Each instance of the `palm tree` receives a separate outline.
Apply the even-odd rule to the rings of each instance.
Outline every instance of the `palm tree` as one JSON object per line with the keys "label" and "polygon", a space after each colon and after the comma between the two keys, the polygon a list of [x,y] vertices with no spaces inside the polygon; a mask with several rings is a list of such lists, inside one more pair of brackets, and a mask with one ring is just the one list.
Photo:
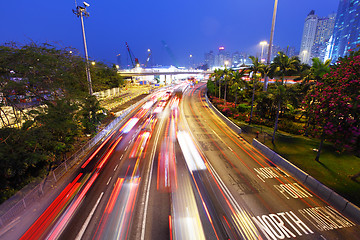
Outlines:
{"label": "palm tree", "polygon": [[244,80],[242,78],[244,75],[245,71],[244,70],[238,71],[233,71],[232,78],[232,83],[233,83],[231,87],[233,93],[234,91],[235,95],[235,109],[236,107],[238,96],[238,91],[243,88],[242,87],[244,84]]}
{"label": "palm tree", "polygon": [[215,79],[215,83],[216,82],[218,81],[219,89],[219,96],[218,96],[220,100],[221,92],[221,80],[223,73],[224,72],[220,69],[215,69],[213,75],[212,73],[212,77],[216,78]]}
{"label": "palm tree", "polygon": [[260,73],[263,75],[265,72],[265,65],[259,62],[257,57],[252,56],[248,57],[252,60],[253,66],[249,68],[250,72],[252,72],[253,88],[251,106],[251,110],[249,124],[251,124],[253,112],[253,108],[255,95],[255,91],[257,76],[258,73]]}
{"label": "palm tree", "polygon": [[278,120],[281,107],[281,103],[283,98],[285,89],[284,84],[285,77],[286,75],[290,75],[298,72],[299,71],[300,61],[298,57],[293,57],[289,58],[287,55],[282,52],[278,52],[278,55],[274,58],[273,62],[270,67],[270,71],[272,75],[281,77],[281,83],[279,87],[278,85],[278,103],[275,121],[274,128],[274,130],[272,138],[272,142],[274,145],[275,140],[275,136],[278,126]]}
{"label": "palm tree", "polygon": [[318,58],[313,58],[312,61],[313,63],[311,68],[310,69],[313,76],[317,81],[321,81],[322,78],[325,74],[330,72],[330,67],[331,59],[329,59],[324,62],[323,62]]}
{"label": "palm tree", "polygon": [[224,94],[224,105],[226,104],[227,90],[228,81],[229,82],[230,82],[232,78],[233,71],[230,69],[225,68],[223,71],[223,77],[225,85]]}

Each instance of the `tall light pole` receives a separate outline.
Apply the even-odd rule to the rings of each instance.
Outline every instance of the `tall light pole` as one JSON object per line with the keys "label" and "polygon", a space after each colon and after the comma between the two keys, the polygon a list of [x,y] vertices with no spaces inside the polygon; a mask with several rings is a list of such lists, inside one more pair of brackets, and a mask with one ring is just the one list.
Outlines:
{"label": "tall light pole", "polygon": [[[277,9],[278,0],[275,0],[274,5],[273,15],[272,22],[271,32],[269,45],[268,49],[267,64],[268,65],[270,65],[271,53],[273,43],[273,39],[274,33],[275,24]],[[267,91],[268,80],[268,76],[266,74],[264,82],[264,91]]]}
{"label": "tall light pole", "polygon": [[264,47],[268,44],[267,41],[262,41],[260,42],[261,48],[261,53],[260,62],[262,62],[263,57],[263,53]]}
{"label": "tall light pole", "polygon": [[192,62],[192,58],[193,56],[191,53],[189,56],[189,62],[190,68],[191,70],[193,66]]}
{"label": "tall light pole", "polygon": [[87,3],[85,2],[83,2],[84,6],[77,6],[76,0],[75,2],[76,6],[76,10],[73,10],[73,13],[78,17],[80,17],[81,24],[82,30],[83,39],[85,56],[86,60],[86,74],[88,83],[89,93],[91,95],[93,95],[92,82],[91,83],[90,69],[88,57],[87,47],[85,34],[83,17],[89,17],[89,13],[86,11],[86,7],[87,7],[91,6]]}

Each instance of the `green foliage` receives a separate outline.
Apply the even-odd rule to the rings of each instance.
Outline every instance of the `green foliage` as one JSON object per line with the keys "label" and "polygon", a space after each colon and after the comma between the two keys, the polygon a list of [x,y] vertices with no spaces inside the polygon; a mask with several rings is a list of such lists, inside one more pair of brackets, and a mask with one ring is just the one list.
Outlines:
{"label": "green foliage", "polygon": [[239,104],[237,108],[237,110],[241,113],[249,112],[251,107],[247,104],[241,103],[243,104]]}
{"label": "green foliage", "polygon": [[95,65],[91,66],[90,68],[93,87],[93,88],[95,92],[100,91],[102,91],[111,88],[116,88],[122,85],[123,85],[124,81],[122,77],[117,73],[117,71],[116,67],[109,67],[105,65],[106,64],[100,62],[96,62]]}
{"label": "green foliage", "polygon": [[79,113],[80,117],[84,131],[87,134],[92,134],[96,132],[96,129],[99,124],[105,117],[105,109],[101,108],[101,107],[95,96],[89,96],[83,100],[81,111],[80,109]]}
{"label": "green foliage", "polygon": [[207,87],[208,93],[210,96],[215,96],[215,89],[216,87],[214,82],[210,79],[209,79],[207,83]]}
{"label": "green foliage", "polygon": [[[85,71],[85,60],[77,54],[75,50],[70,48],[58,49],[51,45],[47,44],[38,45],[34,43],[22,46],[13,43],[0,47],[0,91],[6,100],[6,104],[16,110],[23,112],[24,119],[18,119],[18,124],[22,128],[0,128],[0,199],[4,200],[31,180],[46,172],[53,163],[60,163],[68,152],[72,150],[75,141],[81,133],[92,134],[96,131],[98,125],[104,116],[102,109],[94,96],[88,96],[88,89]],[[91,70],[94,84],[100,89],[116,87],[122,84],[122,80],[117,73],[115,68],[108,67],[101,63],[97,63]],[[19,105],[19,99],[36,99],[40,101],[29,103],[26,107],[37,107],[25,113]],[[2,110],[1,121],[6,123],[7,115]],[[4,106],[5,102],[1,101],[1,106]]]}
{"label": "green foliage", "polygon": [[1,128],[0,133],[0,202],[4,201],[14,193],[14,189],[20,189],[33,178],[37,177],[48,163],[50,154],[44,147],[44,143],[48,143],[48,134],[40,129],[35,128],[27,129],[5,128]]}

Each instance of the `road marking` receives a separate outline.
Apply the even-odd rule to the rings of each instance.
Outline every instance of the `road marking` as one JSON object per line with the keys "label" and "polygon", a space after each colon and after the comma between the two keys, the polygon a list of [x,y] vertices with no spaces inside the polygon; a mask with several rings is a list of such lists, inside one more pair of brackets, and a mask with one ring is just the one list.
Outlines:
{"label": "road marking", "polygon": [[121,161],[123,157],[123,153],[120,158]]}
{"label": "road marking", "polygon": [[157,134],[155,140],[154,146],[152,150],[150,160],[151,158],[151,165],[149,177],[146,182],[146,196],[144,209],[144,213],[142,226],[141,231],[141,240],[144,240],[145,238],[145,227],[146,223],[147,209],[148,205],[150,188],[152,176],[154,160],[155,155],[156,147],[157,146],[160,133],[160,131],[164,122],[164,119],[162,119],[159,126]]}
{"label": "road marking", "polygon": [[126,152],[128,148],[128,145],[125,149]]}
{"label": "road marking", "polygon": [[105,192],[102,192],[99,197],[95,205],[87,218],[78,234],[75,239],[76,240],[81,240],[82,237],[85,232],[86,229],[96,209],[104,193]]}
{"label": "road marking", "polygon": [[106,185],[108,185],[109,184],[111,179],[113,178],[111,177],[110,177]]}
{"label": "road marking", "polygon": [[114,169],[115,172],[118,166],[118,163]]}
{"label": "road marking", "polygon": [[228,145],[229,150],[233,152],[233,151]]}
{"label": "road marking", "polygon": [[258,227],[264,234],[268,239],[272,239],[274,240],[288,238],[296,238],[296,236],[301,236],[304,234],[308,235],[314,233],[302,220],[291,211],[287,212],[282,212],[274,214],[265,215],[254,217],[252,217],[253,220]]}

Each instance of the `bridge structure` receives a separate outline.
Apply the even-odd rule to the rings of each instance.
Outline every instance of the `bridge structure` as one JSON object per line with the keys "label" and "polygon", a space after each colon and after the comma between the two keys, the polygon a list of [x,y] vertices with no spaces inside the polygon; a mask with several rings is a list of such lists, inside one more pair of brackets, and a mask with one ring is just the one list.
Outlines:
{"label": "bridge structure", "polygon": [[187,69],[177,68],[172,66],[167,68],[166,67],[160,68],[145,68],[137,67],[132,69],[124,70],[118,70],[118,74],[123,77],[144,84],[152,82],[168,84],[173,82],[177,80],[182,80],[191,77],[199,78],[203,78],[214,72],[212,71],[208,71],[191,69]]}

